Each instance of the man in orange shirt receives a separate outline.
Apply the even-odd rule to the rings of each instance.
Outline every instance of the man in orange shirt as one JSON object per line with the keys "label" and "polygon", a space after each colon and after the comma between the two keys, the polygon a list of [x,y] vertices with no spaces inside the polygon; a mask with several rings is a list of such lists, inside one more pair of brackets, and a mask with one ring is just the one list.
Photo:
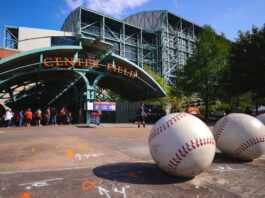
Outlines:
{"label": "man in orange shirt", "polygon": [[28,109],[25,113],[26,120],[27,126],[32,126],[30,125],[32,118],[32,113],[29,107]]}

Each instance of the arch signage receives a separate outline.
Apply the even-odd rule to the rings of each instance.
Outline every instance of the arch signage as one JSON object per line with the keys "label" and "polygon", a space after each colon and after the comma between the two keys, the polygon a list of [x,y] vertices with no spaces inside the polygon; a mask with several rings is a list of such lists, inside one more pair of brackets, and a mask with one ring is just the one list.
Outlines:
{"label": "arch signage", "polygon": [[61,57],[46,57],[48,58],[44,58],[43,62],[45,67],[68,67],[85,68],[92,68],[96,70],[103,69],[107,71],[111,71],[121,75],[126,76],[133,79],[134,78],[136,77],[136,72],[133,71],[128,69],[124,66],[118,66],[114,64],[114,65],[110,63],[104,64],[99,64],[99,62],[97,60],[89,58],[79,58],[73,59],[75,58]]}

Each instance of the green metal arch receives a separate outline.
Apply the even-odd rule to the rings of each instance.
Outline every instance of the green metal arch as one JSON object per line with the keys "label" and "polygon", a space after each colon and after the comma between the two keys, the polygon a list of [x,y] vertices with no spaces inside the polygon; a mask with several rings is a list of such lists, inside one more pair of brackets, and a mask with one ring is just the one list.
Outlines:
{"label": "green metal arch", "polygon": [[1,60],[0,61],[0,65],[8,62],[12,60],[14,60],[21,57],[28,55],[39,53],[47,51],[51,51],[55,50],[66,49],[78,50],[82,50],[82,46],[72,46],[68,45],[66,46],[56,46],[41,48],[36,49],[23,52],[7,57]]}
{"label": "green metal arch", "polygon": [[[79,46],[55,46],[43,48],[36,49],[24,52],[8,57],[4,59],[0,60],[0,65],[7,63],[7,65],[9,61],[14,61],[17,59],[23,58],[25,56],[37,54],[40,54],[40,58],[40,62],[32,63],[28,65],[17,68],[13,67],[10,70],[0,73],[0,75],[22,68],[27,68],[31,67],[35,65],[42,64],[42,56],[41,54],[46,54],[44,53],[48,51],[65,50],[69,49],[70,50],[77,50],[79,51],[83,49],[81,44],[81,42]],[[160,85],[145,71],[134,63],[125,58],[122,57],[113,53],[112,53],[107,57],[114,58],[115,58],[122,61],[126,63],[134,69],[139,73],[140,73],[147,78],[149,82],[147,82],[143,79],[139,77],[136,77],[136,80],[138,80],[144,85],[143,87],[143,91],[147,87],[155,92],[159,89],[159,91],[160,95],[167,96],[167,95]],[[2,79],[0,83],[1,84],[11,80],[13,80],[23,75],[27,75],[30,73],[35,73],[37,69],[37,71],[41,71],[40,68],[34,68],[31,72],[20,72],[14,73],[12,77],[10,77],[7,79]],[[54,68],[50,70],[56,71],[61,70],[72,70],[86,72],[93,73],[97,75],[103,75],[103,73],[101,72],[88,69],[64,68]],[[111,76],[115,78],[122,79],[122,78],[118,76],[113,76],[109,74],[105,74],[108,76]],[[135,86],[139,88],[139,86],[127,80],[127,82],[132,84],[132,86]],[[149,91],[150,96],[155,95],[150,93]]]}
{"label": "green metal arch", "polygon": [[118,58],[134,66],[134,67],[142,72],[152,80],[163,93],[166,97],[167,96],[166,92],[165,92],[161,86],[160,86],[156,80],[154,80],[154,78],[143,69],[135,64],[135,63],[132,62],[127,59],[124,58],[118,55],[112,53],[111,56]]}

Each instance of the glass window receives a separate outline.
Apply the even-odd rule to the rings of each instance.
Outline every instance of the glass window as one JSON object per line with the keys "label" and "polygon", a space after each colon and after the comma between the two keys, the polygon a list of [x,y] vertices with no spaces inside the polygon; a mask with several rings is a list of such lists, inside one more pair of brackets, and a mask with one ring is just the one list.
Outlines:
{"label": "glass window", "polygon": [[75,41],[75,38],[73,37],[63,37],[57,36],[59,37],[51,37],[51,46],[55,46],[66,45],[74,45]]}

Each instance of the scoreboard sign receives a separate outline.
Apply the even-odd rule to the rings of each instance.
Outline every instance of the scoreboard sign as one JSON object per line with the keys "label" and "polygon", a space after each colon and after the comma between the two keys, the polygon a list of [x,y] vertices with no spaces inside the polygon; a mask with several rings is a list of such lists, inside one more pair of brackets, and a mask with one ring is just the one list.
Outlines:
{"label": "scoreboard sign", "polygon": [[96,111],[116,111],[116,102],[106,102],[94,101],[93,106],[93,110]]}

